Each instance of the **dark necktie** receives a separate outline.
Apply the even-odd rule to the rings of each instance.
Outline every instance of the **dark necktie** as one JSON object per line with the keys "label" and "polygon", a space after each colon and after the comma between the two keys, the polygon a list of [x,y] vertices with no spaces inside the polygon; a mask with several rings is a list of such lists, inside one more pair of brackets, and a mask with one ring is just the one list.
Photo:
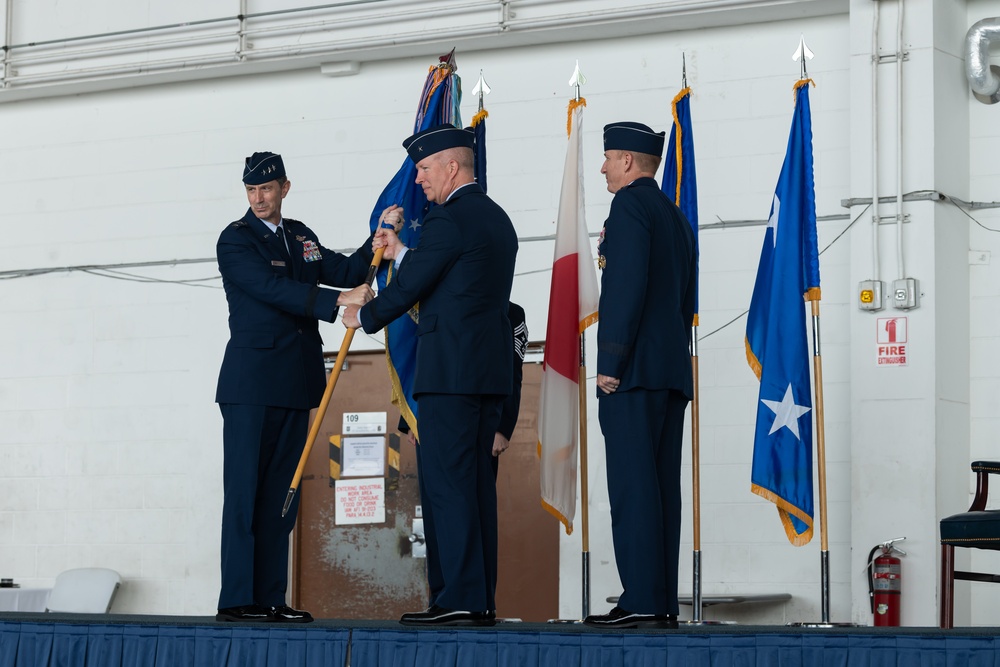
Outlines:
{"label": "dark necktie", "polygon": [[290,256],[289,252],[284,236],[282,227],[278,226],[275,232],[279,245],[279,249],[282,255],[286,260],[290,260]]}

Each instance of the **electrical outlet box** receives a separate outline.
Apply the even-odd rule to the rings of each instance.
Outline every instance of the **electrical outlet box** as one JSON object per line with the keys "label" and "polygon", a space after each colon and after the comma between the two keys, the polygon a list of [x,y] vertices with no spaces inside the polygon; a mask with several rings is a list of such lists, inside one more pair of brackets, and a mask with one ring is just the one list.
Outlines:
{"label": "electrical outlet box", "polygon": [[893,292],[892,299],[894,308],[904,310],[912,309],[918,307],[918,287],[916,279],[908,278],[893,281]]}
{"label": "electrical outlet box", "polygon": [[879,311],[883,309],[883,294],[884,284],[882,281],[868,280],[859,282],[859,309],[867,311]]}

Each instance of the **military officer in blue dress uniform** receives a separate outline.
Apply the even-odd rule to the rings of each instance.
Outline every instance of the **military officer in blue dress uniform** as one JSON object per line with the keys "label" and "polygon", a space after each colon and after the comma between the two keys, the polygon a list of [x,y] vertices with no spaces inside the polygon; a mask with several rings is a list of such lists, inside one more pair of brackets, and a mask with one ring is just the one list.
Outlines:
{"label": "military officer in blue dress uniform", "polygon": [[394,258],[398,267],[394,279],[366,307],[345,307],[344,324],[375,333],[419,302],[418,342],[414,390],[420,414],[419,474],[422,480],[421,503],[434,514],[434,530],[427,536],[429,549],[435,544],[441,584],[426,610],[404,614],[399,621],[409,625],[494,625],[497,564],[497,491],[490,459],[504,399],[512,390],[512,330],[507,315],[517,246],[516,234],[508,215],[473,181],[473,132],[442,124],[410,137],[403,144],[417,169],[416,183],[422,186],[428,200],[437,204],[425,217],[418,248],[403,248],[394,233],[379,231],[386,240],[385,258]]}
{"label": "military officer in blue dress uniform", "polygon": [[677,589],[681,512],[680,473],[685,409],[694,392],[689,343],[694,310],[696,264],[694,234],[685,217],[654,181],[664,145],[664,135],[636,122],[619,122],[604,127],[605,160],[601,169],[614,196],[598,248],[602,282],[599,311],[597,366],[599,418],[605,442],[614,549],[623,592],[611,613],[588,616],[583,623],[600,628],[677,628]]}
{"label": "military officer in blue dress uniform", "polygon": [[[311,614],[287,607],[288,536],[295,522],[298,498],[285,517],[281,516],[283,504],[306,439],[310,409],[319,405],[326,383],[318,320],[334,322],[340,306],[366,304],[374,294],[364,282],[373,254],[371,237],[349,257],[324,249],[314,232],[301,222],[283,217],[280,208],[291,187],[280,155],[259,151],[246,159],[242,178],[250,206],[243,217],[224,228],[217,243],[217,258],[229,307],[230,334],[219,377],[216,398],[223,416],[224,480],[221,556],[222,583],[216,620],[310,622]],[[321,288],[320,284],[355,288],[345,291]]]}
{"label": "military officer in blue dress uniform", "polygon": [[[497,430],[494,436],[491,462],[494,478],[498,475],[499,456],[509,448],[509,443],[518,421],[523,373],[523,362],[528,342],[528,334],[523,307],[511,301],[508,308],[508,318],[512,327],[513,341],[512,369],[513,377],[511,394],[504,398]],[[430,601],[436,600],[444,586],[438,558],[433,508],[426,506],[421,509],[425,533],[425,567]],[[402,415],[396,428],[405,435],[410,445],[415,447],[418,469],[418,484],[422,496],[426,496],[427,492],[423,488],[425,477],[420,471],[421,448]]]}

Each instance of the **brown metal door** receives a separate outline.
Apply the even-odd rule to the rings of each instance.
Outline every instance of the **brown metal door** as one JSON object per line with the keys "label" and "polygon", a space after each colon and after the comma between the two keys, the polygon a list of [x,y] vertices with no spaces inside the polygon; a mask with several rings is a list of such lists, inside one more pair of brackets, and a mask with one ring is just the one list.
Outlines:
{"label": "brown metal door", "polygon": [[[300,505],[295,535],[292,580],[293,603],[320,618],[396,620],[402,613],[425,608],[427,599],[423,558],[412,558],[410,538],[419,498],[415,452],[394,434],[389,437],[399,449],[398,474],[390,450],[386,472],[385,523],[337,526],[335,522],[334,488],[331,482],[330,437],[341,433],[344,412],[386,412],[389,432],[394,433],[399,413],[390,403],[390,388],[384,352],[351,354],[341,376],[299,485]],[[499,578],[497,595],[498,615],[542,622],[558,613],[558,523],[540,507],[537,447],[537,415],[541,368],[536,364],[525,364],[520,417],[510,448],[500,459],[498,483],[499,519]]]}

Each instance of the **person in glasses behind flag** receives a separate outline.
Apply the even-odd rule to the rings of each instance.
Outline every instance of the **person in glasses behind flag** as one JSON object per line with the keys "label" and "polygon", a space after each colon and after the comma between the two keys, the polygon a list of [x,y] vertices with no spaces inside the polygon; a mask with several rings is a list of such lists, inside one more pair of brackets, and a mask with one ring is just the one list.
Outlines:
{"label": "person in glasses behind flag", "polygon": [[[309,612],[292,609],[286,603],[289,534],[296,520],[298,496],[286,517],[281,516],[284,500],[306,440],[310,409],[319,405],[326,383],[318,320],[334,322],[340,306],[367,303],[374,294],[364,282],[373,254],[371,237],[349,257],[324,249],[315,233],[300,222],[282,216],[282,204],[291,187],[280,155],[258,151],[244,161],[243,180],[249,207],[243,218],[226,226],[218,240],[217,257],[229,308],[230,334],[218,380],[216,399],[223,416],[224,473],[221,554],[221,586],[216,621],[312,622]],[[320,288],[319,284],[356,287],[347,291]],[[396,217],[388,210],[383,217]]]}
{"label": "person in glasses behind flag", "polygon": [[600,425],[605,439],[609,497],[615,558],[624,592],[610,613],[589,615],[583,623],[597,628],[677,628],[678,605],[677,588],[681,514],[680,468],[685,408],[694,394],[689,344],[694,313],[696,265],[694,235],[682,213],[653,180],[661,159],[665,135],[637,122],[619,122],[604,127],[605,159],[601,170],[614,197],[600,239],[598,264],[603,273],[599,308],[597,374]]}
{"label": "person in glasses behind flag", "polygon": [[417,171],[416,182],[435,205],[426,215],[418,248],[404,249],[395,234],[381,229],[376,238],[386,239],[385,257],[397,261],[396,277],[368,305],[344,309],[344,325],[375,333],[419,302],[418,344],[414,388],[419,414],[421,503],[433,513],[434,533],[427,535],[428,550],[435,539],[441,585],[427,610],[403,614],[399,622],[408,625],[494,625],[496,616],[495,595],[497,568],[497,511],[496,488],[491,459],[503,401],[512,391],[512,330],[507,314],[518,242],[509,216],[475,182],[473,174],[473,132],[442,124],[410,136],[403,144]]}

